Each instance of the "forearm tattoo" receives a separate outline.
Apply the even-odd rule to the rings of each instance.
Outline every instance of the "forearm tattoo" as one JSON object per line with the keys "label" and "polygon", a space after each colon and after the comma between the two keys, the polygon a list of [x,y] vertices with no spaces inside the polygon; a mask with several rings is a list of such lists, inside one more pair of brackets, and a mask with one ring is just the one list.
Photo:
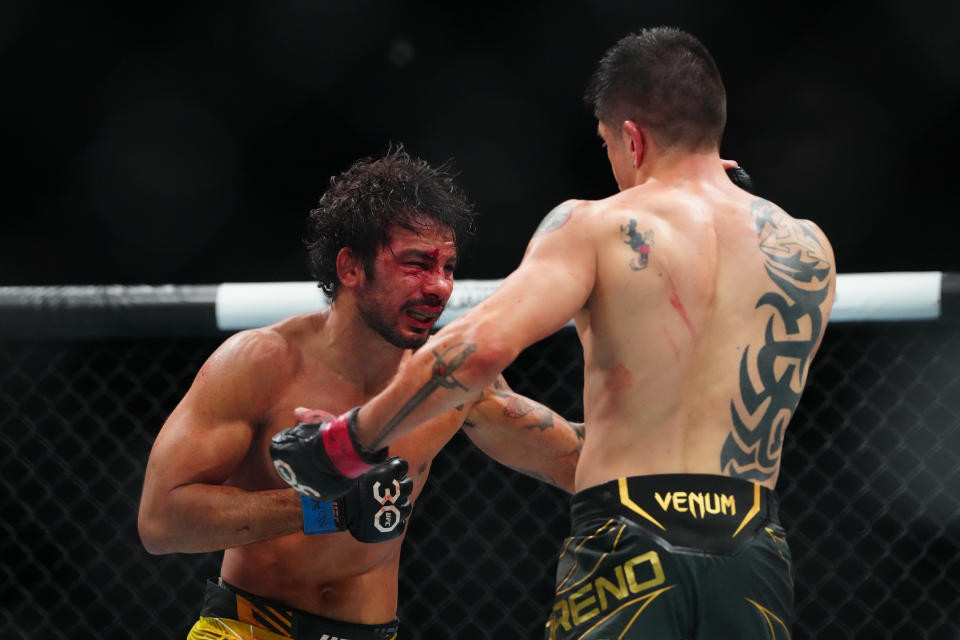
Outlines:
{"label": "forearm tattoo", "polygon": [[645,269],[648,265],[650,248],[653,244],[653,231],[649,230],[641,233],[637,231],[637,221],[634,219],[630,219],[628,225],[620,225],[621,236],[624,242],[629,245],[636,255],[632,257],[629,265],[632,270],[639,271]]}
{"label": "forearm tattoo", "polygon": [[[730,400],[732,427],[722,448],[720,464],[724,475],[761,482],[773,476],[779,464],[784,432],[801,396],[811,356],[823,330],[823,319],[820,307],[829,293],[831,270],[826,251],[807,223],[791,219],[771,203],[761,200],[750,206],[756,222],[760,248],[765,258],[765,269],[776,290],[761,295],[755,308],[769,307],[773,312],[767,323],[762,345],[745,345],[741,359],[739,379],[740,397]],[[775,338],[774,326],[782,326],[786,334],[784,339]],[[756,371],[755,379],[751,377],[750,371]]]}
{"label": "forearm tattoo", "polygon": [[430,379],[403,406],[398,413],[391,418],[378,434],[371,448],[375,450],[380,448],[384,439],[417,407],[438,388],[457,388],[468,390],[454,375],[467,359],[476,349],[476,343],[458,343],[441,352],[431,351],[435,361]]}
{"label": "forearm tattoo", "polygon": [[[576,444],[573,449],[559,457],[560,459],[575,455],[579,456],[581,451],[584,438],[584,423],[571,423],[561,418],[568,428],[569,427],[576,437]],[[546,483],[562,489],[569,490],[555,477],[542,470],[538,471],[516,467],[511,467],[515,470]]]}
{"label": "forearm tattoo", "polygon": [[502,415],[507,418],[519,420],[530,416],[531,422],[522,426],[524,430],[537,430],[541,432],[554,427],[554,414],[551,410],[536,402],[515,393],[509,388],[501,374],[492,386],[492,394],[506,400],[502,410]]}
{"label": "forearm tattoo", "polygon": [[585,436],[585,423],[572,423],[568,422],[567,424],[574,433],[577,440],[576,449],[570,453],[574,453],[578,454],[581,452]]}
{"label": "forearm tattoo", "polygon": [[[544,460],[550,456],[550,462],[542,464],[538,471],[511,464],[507,464],[514,470],[549,484],[568,490],[556,477],[547,472],[553,468],[563,470],[568,468],[570,456],[579,455],[584,437],[584,423],[571,423],[541,404],[519,395],[511,390],[501,374],[485,392],[501,400],[501,416],[517,422],[509,427],[509,432],[524,431],[534,431],[538,434],[554,429],[558,421],[572,432],[575,442],[569,450],[558,453],[553,453],[553,440],[543,442]],[[478,424],[466,418],[463,423],[465,427],[476,428]],[[507,436],[501,441],[509,446],[513,441]]]}
{"label": "forearm tattoo", "polygon": [[[533,421],[520,425],[521,430],[542,432],[555,427],[558,420],[573,433],[576,443],[573,449],[561,456],[566,457],[580,452],[584,437],[584,423],[572,423],[545,406],[516,393],[511,390],[501,374],[491,386],[489,391],[492,395],[506,400],[502,409],[502,416],[514,420],[521,420],[530,416]],[[463,424],[468,427],[476,427],[475,423],[466,418]]]}

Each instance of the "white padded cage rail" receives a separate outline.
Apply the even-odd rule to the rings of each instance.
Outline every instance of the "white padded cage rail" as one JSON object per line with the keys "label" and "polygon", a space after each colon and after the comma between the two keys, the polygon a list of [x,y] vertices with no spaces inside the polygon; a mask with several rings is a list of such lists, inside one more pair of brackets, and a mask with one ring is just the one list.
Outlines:
{"label": "white padded cage rail", "polygon": [[[330,303],[313,281],[292,282],[226,283],[215,285],[145,285],[0,287],[0,338],[83,338],[197,336],[218,334],[267,325],[289,316],[324,309]],[[839,274],[831,322],[856,322],[927,321],[960,322],[960,274],[925,271]],[[441,326],[464,314],[492,293],[503,280],[468,280],[457,280],[446,309],[437,324]]]}

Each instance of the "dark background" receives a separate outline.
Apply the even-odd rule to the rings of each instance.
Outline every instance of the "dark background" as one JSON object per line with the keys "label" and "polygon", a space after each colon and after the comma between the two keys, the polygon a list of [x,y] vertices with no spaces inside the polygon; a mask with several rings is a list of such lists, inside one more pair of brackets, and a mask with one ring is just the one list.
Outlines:
{"label": "dark background", "polygon": [[120,3],[8,0],[0,4],[0,148],[3,154],[3,223],[0,235],[0,284],[203,283],[308,279],[301,241],[306,214],[333,176],[360,156],[381,154],[393,140],[435,164],[454,157],[463,184],[480,211],[479,234],[457,275],[469,278],[501,278],[518,263],[530,234],[547,210],[568,197],[598,198],[616,190],[590,114],[580,96],[596,61],[618,38],[645,25],[668,24],[689,29],[711,49],[726,79],[730,117],[722,152],[751,171],[760,192],[794,214],[817,221],[834,243],[840,272],[899,270],[960,270],[953,220],[959,207],[952,157],[960,141],[955,123],[960,101],[960,4],[927,0],[852,3],[601,2],[539,3],[458,2],[440,5],[382,0]]}

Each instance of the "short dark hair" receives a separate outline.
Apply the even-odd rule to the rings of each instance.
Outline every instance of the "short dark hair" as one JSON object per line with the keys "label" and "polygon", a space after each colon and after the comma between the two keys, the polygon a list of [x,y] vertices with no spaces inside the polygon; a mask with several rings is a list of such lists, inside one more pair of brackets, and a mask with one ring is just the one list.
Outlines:
{"label": "short dark hair", "polygon": [[607,51],[600,61],[588,85],[584,101],[593,108],[595,116],[609,128],[618,129],[624,120],[632,120],[640,126],[648,128],[659,144],[679,147],[693,151],[719,145],[726,121],[726,94],[719,70],[712,56],[698,39],[685,31],[670,27],[653,27],[625,36]]}
{"label": "short dark hair", "polygon": [[320,199],[317,207],[309,212],[307,245],[311,275],[318,280],[319,286],[328,297],[335,298],[340,285],[336,263],[337,255],[342,248],[349,247],[363,262],[366,272],[371,275],[377,251],[389,242],[391,226],[396,225],[418,233],[431,223],[451,229],[459,252],[464,241],[474,234],[473,207],[455,181],[451,160],[437,167],[432,167],[423,160],[409,155],[399,144],[380,158],[362,158],[342,173],[330,179],[330,186]]}

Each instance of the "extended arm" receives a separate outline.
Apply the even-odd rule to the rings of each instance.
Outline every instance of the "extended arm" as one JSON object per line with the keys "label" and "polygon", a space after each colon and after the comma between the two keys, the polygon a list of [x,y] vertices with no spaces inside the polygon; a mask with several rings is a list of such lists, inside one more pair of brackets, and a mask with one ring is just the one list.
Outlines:
{"label": "extended arm", "polygon": [[583,424],[570,422],[543,405],[516,393],[508,386],[502,375],[492,385],[484,390],[478,402],[471,408],[464,424],[464,431],[479,448],[495,460],[517,471],[551,484],[572,493],[574,489],[575,472],[584,435]]}
{"label": "extended arm", "polygon": [[361,446],[374,449],[387,445],[420,423],[477,397],[524,348],[558,330],[584,307],[593,289],[596,267],[596,258],[589,226],[587,205],[569,201],[555,208],[543,221],[531,241],[521,264],[492,295],[468,313],[436,334],[419,350],[386,390],[362,407],[357,417],[356,439]]}

